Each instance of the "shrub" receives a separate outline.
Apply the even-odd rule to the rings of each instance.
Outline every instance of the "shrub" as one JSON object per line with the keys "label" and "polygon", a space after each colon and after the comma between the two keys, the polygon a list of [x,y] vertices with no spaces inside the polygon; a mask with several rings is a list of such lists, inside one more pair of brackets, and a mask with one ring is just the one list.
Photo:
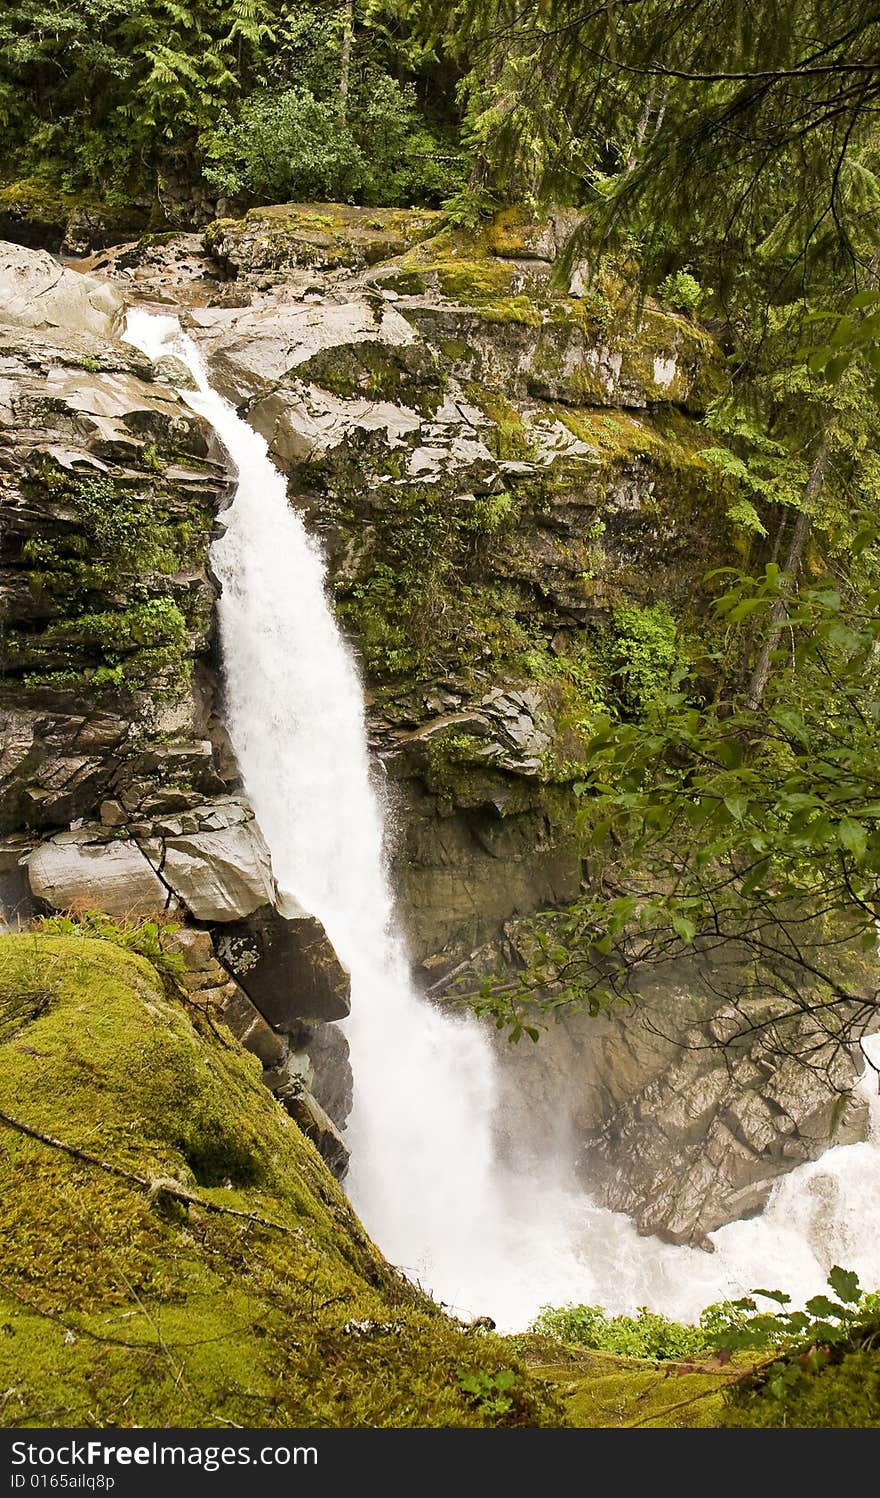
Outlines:
{"label": "shrub", "polygon": [[610,650],[611,677],[615,681],[623,706],[638,715],[645,713],[661,693],[669,689],[679,657],[678,639],[676,622],[665,604],[659,603],[648,607],[620,606],[613,613],[614,637]]}
{"label": "shrub", "polygon": [[602,1306],[574,1305],[560,1308],[545,1307],[529,1329],[561,1341],[592,1349],[630,1357],[658,1360],[685,1358],[703,1354],[712,1349],[711,1334],[701,1325],[688,1325],[674,1321],[645,1307],[639,1307],[635,1316],[623,1315],[608,1317]]}
{"label": "shrub", "polygon": [[445,150],[420,118],[414,89],[375,69],[367,77],[344,118],[337,98],[320,98],[306,85],[281,90],[259,89],[246,100],[237,119],[225,111],[215,128],[203,138],[207,180],[228,194],[253,196],[264,201],[299,200],[359,201],[377,206],[440,201],[460,185],[462,170],[459,156]]}
{"label": "shrub", "polygon": [[695,316],[711,294],[702,288],[689,269],[685,267],[667,276],[658,288],[658,295],[661,300],[676,309]]}

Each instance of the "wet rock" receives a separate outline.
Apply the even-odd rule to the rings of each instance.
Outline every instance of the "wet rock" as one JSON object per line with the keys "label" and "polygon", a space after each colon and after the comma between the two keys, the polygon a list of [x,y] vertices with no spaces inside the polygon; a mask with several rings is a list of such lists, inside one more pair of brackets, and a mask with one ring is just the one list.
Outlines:
{"label": "wet rock", "polygon": [[344,1177],[348,1168],[350,1153],[346,1144],[333,1122],[294,1072],[289,1082],[272,1088],[279,1100],[302,1131],[313,1143],[333,1174],[340,1180]]}
{"label": "wet rock", "polygon": [[[517,1137],[519,1120],[527,1138],[546,1140],[559,1125],[560,1102],[573,1131],[558,1146],[563,1155],[572,1150],[579,1182],[602,1204],[632,1217],[640,1231],[672,1242],[712,1248],[708,1234],[724,1224],[762,1210],[776,1180],[797,1165],[816,1159],[829,1145],[853,1143],[866,1137],[868,1121],[866,1102],[853,1091],[859,1072],[854,1057],[828,1043],[824,1049],[809,1016],[786,1022],[779,1045],[761,1030],[742,1039],[743,1019],[721,1000],[709,1000],[696,959],[669,965],[665,975],[647,984],[636,1009],[594,1018],[575,1015],[550,1026],[529,1051],[508,1047],[499,1056],[511,1125],[508,1146],[514,1159],[527,1147]],[[797,1063],[796,1054],[808,1049],[815,1068]],[[736,984],[735,971],[727,971],[723,981]],[[723,1050],[717,1036],[736,1045]]]}
{"label": "wet rock", "polygon": [[318,1025],[304,1043],[304,1049],[312,1065],[311,1092],[339,1129],[343,1128],[351,1111],[353,1100],[353,1076],[349,1058],[349,1044],[343,1031],[336,1022]]}
{"label": "wet rock", "polygon": [[320,923],[312,918],[286,919],[268,902],[245,919],[215,930],[215,946],[223,964],[274,1028],[299,1036],[307,1025],[344,1018],[350,1011],[350,981]]}

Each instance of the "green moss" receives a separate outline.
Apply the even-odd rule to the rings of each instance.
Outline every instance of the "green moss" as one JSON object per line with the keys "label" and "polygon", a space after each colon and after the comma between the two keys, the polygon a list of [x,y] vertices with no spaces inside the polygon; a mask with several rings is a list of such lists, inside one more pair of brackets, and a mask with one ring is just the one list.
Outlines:
{"label": "green moss", "polygon": [[7,644],[19,667],[24,667],[24,686],[33,688],[87,685],[133,691],[149,686],[156,701],[176,697],[188,679],[187,624],[178,606],[165,596],[125,609],[88,614],[49,625],[34,637],[10,631]]}
{"label": "green moss", "polygon": [[89,193],[72,193],[64,190],[47,178],[32,176],[0,186],[0,231],[9,234],[14,234],[25,242],[58,249],[72,220],[77,219],[89,223],[95,245],[109,243],[127,233],[135,232],[147,220],[144,211],[127,204],[111,204]]}
{"label": "green moss", "polygon": [[528,250],[529,237],[527,231],[533,222],[527,210],[520,204],[503,209],[494,216],[486,231],[486,244],[492,254],[503,257],[517,258]]}
{"label": "green moss", "polygon": [[166,462],[156,442],[144,449],[144,465],[154,476],[139,484],[101,477],[75,478],[46,464],[22,482],[24,492],[33,502],[67,518],[49,522],[23,544],[21,558],[31,591],[46,621],[41,628],[8,632],[9,667],[21,675],[25,689],[87,687],[120,692],[154,686],[157,696],[176,697],[189,677],[189,635],[207,628],[205,597],[187,581],[203,569],[213,515],[205,508],[176,498],[162,481]]}
{"label": "green moss", "polygon": [[370,209],[337,203],[309,205],[284,204],[252,208],[242,220],[220,219],[208,226],[203,239],[208,252],[233,261],[241,255],[252,268],[279,268],[290,265],[350,268],[375,264],[403,253],[435,230],[441,216],[435,211],[426,209]]}
{"label": "green moss", "polygon": [[534,298],[518,289],[518,273],[515,267],[493,257],[483,236],[445,229],[419,245],[400,263],[403,274],[417,276],[447,299],[461,305],[478,309],[483,320],[497,323],[510,322],[537,327],[543,320],[542,308]]}
{"label": "green moss", "polygon": [[[0,938],[0,1111],[123,1172],[154,1182],[152,1190],[20,1132],[0,1120],[0,1378],[5,1394],[4,1421],[21,1426],[257,1427],[549,1425],[565,1418],[499,1337],[468,1337],[380,1258],[315,1150],[261,1084],[259,1064],[219,1028],[171,996],[148,961],[101,939],[28,934]],[[460,1383],[460,1369],[493,1376],[510,1367],[516,1375],[511,1409],[493,1413],[466,1397]],[[246,1214],[238,1218],[169,1196],[170,1180],[205,1203]]]}
{"label": "green moss", "polygon": [[367,340],[354,345],[335,345],[322,350],[298,368],[299,376],[345,399],[359,398],[403,404],[427,416],[434,415],[443,398],[445,381],[435,358],[425,346],[417,344],[395,347],[376,340]]}
{"label": "green moss", "polygon": [[766,1383],[758,1389],[746,1385],[733,1391],[724,1409],[721,1425],[739,1428],[879,1428],[880,1421],[880,1327],[875,1326],[866,1339],[867,1345],[856,1347],[815,1371],[805,1373],[779,1398],[774,1395]]}
{"label": "green moss", "polygon": [[[336,604],[341,621],[356,634],[370,674],[379,680],[407,674],[428,675],[441,662],[451,668],[469,666],[495,652],[503,639],[508,644],[516,622],[510,618],[510,597],[484,582],[488,554],[498,538],[515,528],[518,518],[518,501],[507,491],[479,494],[461,492],[453,475],[433,483],[380,482],[371,492],[371,536],[369,569],[347,586]],[[329,478],[328,490],[338,492],[338,478]]]}
{"label": "green moss", "polygon": [[503,460],[528,461],[535,458],[534,444],[530,439],[521,412],[500,392],[474,382],[469,382],[464,387],[468,399],[481,409],[492,424],[489,440],[497,457]]}
{"label": "green moss", "polygon": [[686,1428],[717,1427],[722,1423],[723,1389],[730,1376],[722,1372],[682,1372],[682,1366],[648,1364],[607,1354],[583,1353],[565,1364],[536,1362],[531,1371],[564,1399],[568,1421],[577,1428]]}

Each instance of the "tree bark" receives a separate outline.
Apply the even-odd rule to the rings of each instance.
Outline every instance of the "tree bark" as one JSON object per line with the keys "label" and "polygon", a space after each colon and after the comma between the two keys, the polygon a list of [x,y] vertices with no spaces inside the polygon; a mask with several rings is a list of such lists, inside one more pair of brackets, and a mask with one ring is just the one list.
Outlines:
{"label": "tree bark", "polygon": [[[790,577],[796,578],[800,569],[811,528],[811,506],[824,484],[830,453],[827,437],[823,436],[822,443],[812,466],[803,491],[803,507],[799,512],[786,559],[784,570]],[[785,604],[780,598],[774,606],[771,616],[769,630],[751,675],[747,696],[747,707],[755,712],[762,702],[769,678],[772,658],[779,644],[785,620]]]}
{"label": "tree bark", "polygon": [[347,117],[350,82],[351,59],[355,12],[355,0],[345,0],[340,60],[339,97],[339,118],[344,121]]}

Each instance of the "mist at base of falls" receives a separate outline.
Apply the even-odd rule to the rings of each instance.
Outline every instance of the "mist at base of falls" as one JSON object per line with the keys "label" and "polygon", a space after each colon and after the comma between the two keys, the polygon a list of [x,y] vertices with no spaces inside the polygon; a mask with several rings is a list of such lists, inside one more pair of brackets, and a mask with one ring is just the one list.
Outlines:
{"label": "mist at base of falls", "polygon": [[506,1125],[498,1106],[499,1062],[491,1042],[473,1019],[450,1016],[417,996],[395,922],[386,866],[384,809],[373,785],[366,738],[362,685],[327,601],[322,553],[287,500],[285,480],[270,461],[266,444],[211,387],[200,356],[175,319],[131,311],[124,336],[153,360],[172,352],[190,367],[198,388],[182,397],[211,423],[238,470],[238,486],[210,560],[223,589],[218,603],[226,723],[250,800],[269,849],[279,890],[321,921],[351,977],[351,1017],[346,1023],[355,1087],[353,1112],[345,1134],[353,1159],[346,1188],[365,1225],[384,1253],[458,1315],[491,1315],[502,1329],[522,1329],[545,1303],[590,1302],[618,1312],[644,1304],[678,1318],[693,1319],[706,1304],[771,1282],[801,1300],[820,1289],[834,1262],[856,1270],[868,1286],[880,1285],[880,1111],[872,1098],[874,1133],[870,1142],[829,1151],[818,1163],[802,1166],[778,1183],[762,1216],[716,1231],[714,1255],[641,1237],[627,1219],[598,1206],[572,1187],[563,1141],[528,1168],[514,1169],[500,1145]]}

